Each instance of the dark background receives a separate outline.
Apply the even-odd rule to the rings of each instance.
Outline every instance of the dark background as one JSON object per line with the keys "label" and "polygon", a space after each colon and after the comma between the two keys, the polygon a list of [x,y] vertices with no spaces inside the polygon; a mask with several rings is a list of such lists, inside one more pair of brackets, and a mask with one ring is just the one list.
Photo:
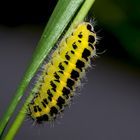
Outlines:
{"label": "dark background", "polygon": [[[85,139],[89,140],[93,139],[100,140],[140,140],[140,135],[139,131],[140,127],[140,52],[140,13],[140,2],[136,0],[113,0],[97,0],[89,13],[88,17],[94,17],[96,22],[95,30],[100,38],[101,38],[99,42],[96,46],[99,56],[93,64],[92,68],[87,74],[86,80],[83,82],[84,86],[80,92],[80,95],[76,96],[71,106],[66,109],[63,117],[55,122],[48,125],[43,125],[39,126],[34,124],[29,120],[25,120],[15,139],[19,140],[24,139],[30,140],[31,138],[35,140],[43,139],[56,140],[72,140],[85,140]],[[46,24],[54,8],[57,1],[45,1],[47,2],[41,1],[35,2],[31,4],[25,1],[21,1],[14,3],[14,1],[9,2],[7,1],[1,2],[0,7],[0,65],[1,63],[0,71],[0,118],[6,110],[13,96],[17,86],[21,79],[34,50]],[[24,101],[27,96],[28,92],[23,99]],[[105,49],[106,53],[102,53]]]}

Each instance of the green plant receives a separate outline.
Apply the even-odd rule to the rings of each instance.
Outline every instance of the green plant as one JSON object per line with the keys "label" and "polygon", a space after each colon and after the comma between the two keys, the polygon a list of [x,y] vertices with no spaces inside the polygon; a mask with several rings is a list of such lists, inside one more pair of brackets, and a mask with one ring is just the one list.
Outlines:
{"label": "green plant", "polygon": [[[71,20],[73,17],[73,21],[70,27],[66,33],[66,36],[70,34],[72,31],[73,26],[80,22],[84,19],[95,0],[70,0],[72,1],[64,0],[59,0],[55,9],[44,31],[36,49],[31,60],[27,70],[24,76],[17,89],[14,97],[10,104],[8,109],[1,120],[0,125],[0,137],[2,137],[5,129],[15,109],[19,102],[22,97],[25,90],[33,77],[45,58],[46,58],[48,54],[57,41],[58,39],[61,35],[65,28]],[[33,96],[31,92],[28,97],[12,125],[9,129],[5,139],[10,140],[8,139],[13,139],[18,130],[22,123],[26,115],[26,114],[22,112],[26,112],[26,108],[28,103],[32,100]]]}

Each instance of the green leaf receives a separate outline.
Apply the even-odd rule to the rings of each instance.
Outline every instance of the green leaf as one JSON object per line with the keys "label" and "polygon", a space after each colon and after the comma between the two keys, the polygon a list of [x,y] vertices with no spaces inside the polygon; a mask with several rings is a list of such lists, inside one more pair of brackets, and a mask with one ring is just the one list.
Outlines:
{"label": "green leaf", "polygon": [[[72,24],[69,29],[66,35],[69,35],[72,31],[72,27],[80,22],[84,19],[95,0],[70,0],[72,1],[64,0],[59,0],[57,5],[45,29],[37,47],[34,53],[30,64],[25,74],[23,79],[19,85],[17,89],[16,93],[11,103],[0,124],[0,133],[1,135],[8,122],[18,103],[23,95],[23,93],[37,70],[52,48],[57,41],[60,36],[74,15],[77,13]],[[22,112],[26,111],[27,104],[32,100],[33,96],[31,93],[17,116],[13,124],[9,130],[7,135],[5,139],[10,140],[8,139],[13,139],[17,131],[22,123],[24,119],[26,114]]]}

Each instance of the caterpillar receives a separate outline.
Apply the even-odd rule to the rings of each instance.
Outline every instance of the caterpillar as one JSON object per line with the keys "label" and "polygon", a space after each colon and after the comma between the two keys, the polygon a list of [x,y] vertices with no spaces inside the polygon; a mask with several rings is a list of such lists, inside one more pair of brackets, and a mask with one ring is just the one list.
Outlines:
{"label": "caterpillar", "polygon": [[52,53],[51,58],[47,64],[45,64],[44,69],[41,74],[41,75],[35,85],[36,89],[34,92],[35,96],[33,100],[29,103],[28,108],[28,110],[30,117],[38,123],[53,121],[64,109],[64,108],[70,101],[74,95],[75,90],[76,88],[79,84],[81,79],[84,75],[87,68],[90,64],[90,59],[94,56],[96,55],[96,50],[95,46],[96,42],[96,34],[92,25],[88,22],[82,22],[75,28],[70,36],[66,38],[62,39],[62,40],[59,44],[57,49]]}

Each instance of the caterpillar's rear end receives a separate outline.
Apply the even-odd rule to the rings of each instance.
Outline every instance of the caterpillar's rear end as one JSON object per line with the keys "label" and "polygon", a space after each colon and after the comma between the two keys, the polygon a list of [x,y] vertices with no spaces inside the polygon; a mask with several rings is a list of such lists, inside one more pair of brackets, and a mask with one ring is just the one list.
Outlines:
{"label": "caterpillar's rear end", "polygon": [[40,77],[35,86],[37,87],[37,88],[34,99],[32,101],[29,105],[28,108],[30,116],[38,123],[42,123],[44,121],[51,121],[55,119],[58,114],[60,114],[64,108],[69,102],[73,96],[74,94],[75,88],[79,85],[80,81],[84,74],[86,69],[90,64],[90,59],[96,55],[95,42],[96,44],[96,34],[95,34],[93,26],[88,22],[82,22],[82,23],[78,25],[78,26],[68,38],[62,40],[57,48],[52,55],[50,61],[44,67],[44,69]]}

